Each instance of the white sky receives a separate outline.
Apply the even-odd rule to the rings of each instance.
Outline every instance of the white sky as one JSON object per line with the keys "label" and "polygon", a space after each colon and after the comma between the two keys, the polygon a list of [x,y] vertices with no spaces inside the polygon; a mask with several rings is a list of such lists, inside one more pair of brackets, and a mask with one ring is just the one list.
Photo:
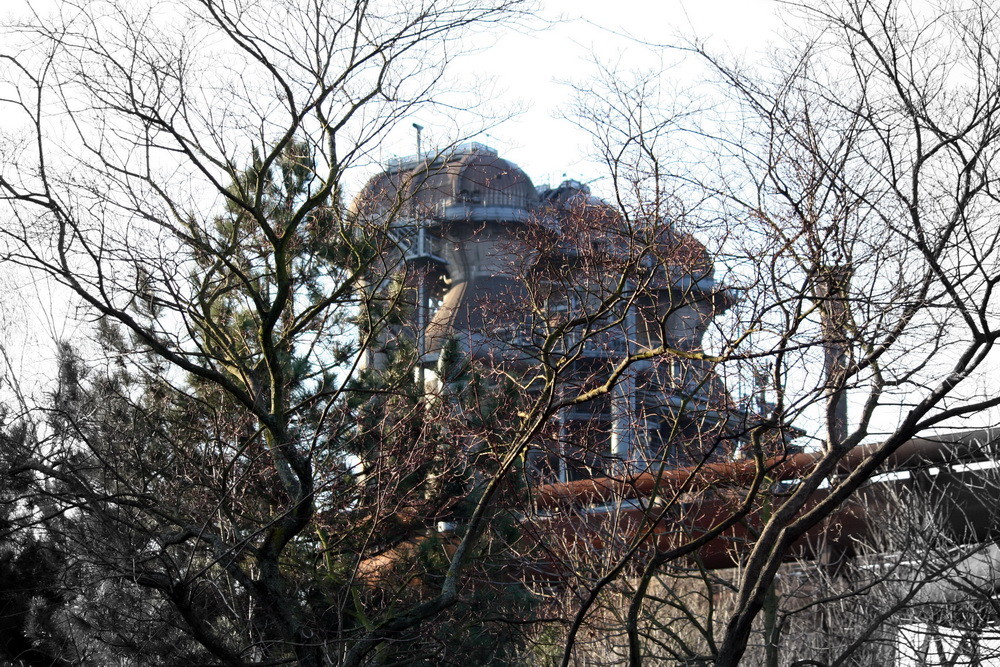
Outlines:
{"label": "white sky", "polygon": [[[623,70],[655,68],[664,52],[643,46],[625,35],[650,43],[678,43],[684,36],[706,38],[715,50],[730,51],[752,59],[765,48],[779,25],[779,4],[773,0],[538,0],[539,29],[501,30],[476,39],[486,46],[479,52],[455,60],[450,74],[459,84],[493,91],[486,103],[502,115],[521,110],[485,134],[473,137],[521,166],[536,184],[560,182],[564,175],[586,182],[601,177],[599,166],[585,163],[591,152],[588,136],[558,115],[570,100],[571,90],[562,82],[585,80],[594,70],[591,58],[616,62]],[[454,138],[454,130],[430,112],[417,115],[398,125],[382,148],[384,158],[415,153],[414,121],[424,125],[424,148],[435,148],[435,137],[445,146]],[[0,0],[0,17],[27,15],[31,8],[43,15],[59,5],[59,0]],[[359,173],[356,177],[361,183],[366,177]]]}
{"label": "white sky", "polygon": [[[584,80],[594,71],[593,56],[620,63],[622,70],[656,68],[664,53],[629,40],[624,34],[649,43],[678,43],[680,35],[708,38],[714,47],[752,58],[766,47],[777,25],[777,3],[771,0],[543,0],[541,16],[554,22],[550,28],[535,32],[497,34],[495,46],[456,62],[453,73],[468,80],[493,81],[496,94],[493,100],[499,109],[520,109],[524,111],[475,140],[488,144],[523,168],[536,184],[560,182],[565,175],[585,182],[601,176],[597,166],[584,164],[591,151],[587,135],[559,116],[572,97],[570,88],[562,82]],[[395,132],[386,149],[388,154],[414,154],[414,130],[407,122]],[[425,116],[411,119],[425,126],[425,138],[434,136],[434,119]]]}

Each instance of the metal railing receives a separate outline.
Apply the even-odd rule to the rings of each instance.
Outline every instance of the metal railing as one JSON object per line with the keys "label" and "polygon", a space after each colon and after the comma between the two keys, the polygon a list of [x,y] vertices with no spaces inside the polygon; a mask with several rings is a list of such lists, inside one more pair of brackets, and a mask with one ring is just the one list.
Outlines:
{"label": "metal railing", "polygon": [[410,225],[400,226],[395,230],[397,240],[406,260],[411,261],[421,259],[426,259],[442,263],[447,262],[444,258],[445,252],[445,241],[425,228],[420,222]]}

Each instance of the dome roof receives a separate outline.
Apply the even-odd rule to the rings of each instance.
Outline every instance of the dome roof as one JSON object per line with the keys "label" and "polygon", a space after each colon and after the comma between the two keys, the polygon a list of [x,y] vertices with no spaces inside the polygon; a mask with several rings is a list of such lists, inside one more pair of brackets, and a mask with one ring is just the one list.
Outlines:
{"label": "dome roof", "polygon": [[530,178],[515,164],[498,156],[496,151],[477,143],[460,145],[451,152],[390,161],[386,170],[369,181],[355,200],[353,209],[361,215],[378,215],[394,209],[416,215],[447,218],[463,217],[462,212],[470,213],[484,207],[522,211],[511,218],[523,218],[528,210],[534,206],[538,198]]}
{"label": "dome roof", "polygon": [[537,188],[539,203],[539,212],[536,217],[538,221],[554,230],[559,229],[567,224],[579,226],[583,225],[595,229],[614,229],[620,226],[621,216],[615,208],[603,200],[592,195],[589,187],[575,180],[565,180],[556,189],[543,186]]}

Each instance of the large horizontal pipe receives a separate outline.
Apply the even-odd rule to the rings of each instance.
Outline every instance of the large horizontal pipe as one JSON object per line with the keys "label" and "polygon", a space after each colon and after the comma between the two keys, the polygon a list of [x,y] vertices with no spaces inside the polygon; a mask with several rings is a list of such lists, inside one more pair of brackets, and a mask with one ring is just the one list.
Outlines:
{"label": "large horizontal pipe", "polygon": [[[705,464],[619,478],[605,477],[539,486],[534,495],[537,509],[552,509],[568,504],[600,504],[620,500],[646,497],[655,492],[659,494],[672,493],[682,489],[696,491],[714,486],[748,486],[759,472],[753,459]],[[999,427],[910,440],[896,449],[883,464],[882,471],[899,471],[930,466],[981,461],[994,457],[1000,435]],[[824,452],[809,452],[766,460],[764,469],[774,481],[805,477],[823,456]],[[842,474],[848,473],[881,448],[882,443],[855,447],[838,462],[837,471]]]}
{"label": "large horizontal pipe", "polygon": [[[624,508],[617,512],[594,514],[559,513],[534,517],[521,524],[527,539],[546,543],[551,550],[565,549],[567,553],[593,553],[630,544],[644,532],[650,531],[644,542],[644,548],[665,552],[682,546],[706,533],[732,513],[738,504],[737,500],[723,496],[715,496],[686,503],[659,519],[654,527],[649,527],[650,511],[633,508]],[[792,546],[788,554],[789,559],[812,559],[828,548],[842,553],[857,537],[866,534],[867,526],[862,513],[853,507],[840,508],[829,519],[814,526]],[[763,521],[758,508],[696,551],[701,564],[708,569],[732,567],[740,562],[753,546],[755,534],[750,525],[760,525]],[[562,559],[572,560],[572,556],[552,558],[550,552],[533,565],[540,571],[548,572],[558,578]],[[810,509],[824,497],[827,491],[819,491],[808,501],[805,510]]]}

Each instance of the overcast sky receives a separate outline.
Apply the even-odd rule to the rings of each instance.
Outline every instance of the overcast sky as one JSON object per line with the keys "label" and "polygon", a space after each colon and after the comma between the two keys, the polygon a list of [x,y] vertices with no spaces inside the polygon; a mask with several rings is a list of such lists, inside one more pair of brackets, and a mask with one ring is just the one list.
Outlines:
{"label": "overcast sky", "polygon": [[[697,36],[708,39],[715,49],[732,51],[752,60],[765,48],[778,25],[775,0],[537,0],[540,19],[529,29],[496,31],[476,38],[484,46],[477,52],[454,61],[448,79],[456,88],[476,87],[488,92],[486,103],[501,115],[515,115],[474,139],[494,147],[504,156],[519,164],[536,183],[557,183],[563,176],[588,181],[602,176],[596,166],[584,163],[590,151],[586,135],[558,116],[570,100],[572,90],[562,82],[584,80],[594,72],[593,57],[615,63],[623,69],[646,69],[657,66],[666,52],[641,45],[636,40],[652,43],[679,43],[681,36]],[[400,124],[383,147],[382,159],[415,153],[414,121],[425,126],[425,148],[433,148],[438,140],[444,145],[455,137],[454,126],[447,128],[447,121],[427,110]],[[43,14],[58,4],[58,0],[5,0],[0,11],[12,16],[28,14],[30,6]]]}
{"label": "overcast sky", "polygon": [[[493,100],[500,109],[521,109],[519,114],[478,138],[521,166],[536,183],[558,182],[564,175],[586,181],[600,177],[596,166],[584,163],[590,151],[586,135],[558,116],[571,99],[571,89],[562,82],[584,80],[594,72],[593,58],[616,62],[624,69],[656,68],[663,60],[672,61],[673,57],[659,49],[646,47],[625,35],[650,43],[678,43],[680,36],[698,36],[709,40],[716,49],[731,51],[749,59],[757,58],[772,39],[777,25],[776,2],[765,0],[543,0],[542,17],[554,22],[546,30],[497,33],[490,48],[454,63],[453,75],[468,82],[493,81]],[[408,122],[398,129],[385,149],[390,154],[412,154],[415,138]],[[435,137],[434,117],[414,117],[426,127],[425,134]]]}

